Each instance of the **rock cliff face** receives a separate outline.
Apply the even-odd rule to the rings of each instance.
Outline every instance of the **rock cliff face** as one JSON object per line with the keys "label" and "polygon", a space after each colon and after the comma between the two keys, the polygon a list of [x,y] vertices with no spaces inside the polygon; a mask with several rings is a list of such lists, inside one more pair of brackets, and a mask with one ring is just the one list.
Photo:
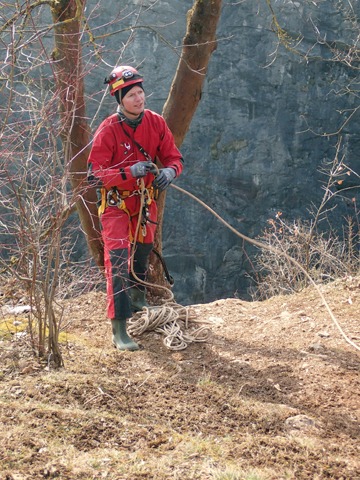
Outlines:
{"label": "rock cliff face", "polygon": [[[359,73],[341,60],[351,59],[350,46],[355,52],[359,29],[360,6],[354,1],[323,0],[298,2],[287,0],[274,1],[273,6],[278,22],[292,36],[288,39],[293,51],[278,44],[278,39],[272,28],[272,14],[265,0],[246,0],[239,2],[225,2],[218,31],[218,46],[212,57],[200,105],[181,149],[185,160],[185,171],[176,183],[200,198],[235,228],[249,237],[257,237],[277,211],[282,211],[285,219],[307,218],[310,204],[318,205],[323,195],[321,182],[327,179],[318,171],[324,161],[331,162],[335,157],[339,130],[342,137],[341,155],[349,166],[360,173],[358,124],[359,114],[351,115],[359,105]],[[164,224],[164,255],[175,281],[174,291],[177,301],[184,304],[208,302],[217,298],[247,295],[252,268],[247,258],[255,253],[253,246],[245,244],[205,209],[188,197],[170,188],[168,192]],[[154,27],[134,29],[134,36],[122,54],[122,47],[129,37],[128,33],[117,34],[106,41],[106,48],[113,49],[106,59],[109,64],[128,63],[139,65],[144,76],[149,108],[161,113],[176,67],[185,30],[186,14],[193,2],[189,0],[149,2],[148,9],[141,1],[121,2],[128,5],[121,15],[133,12],[139,13],[139,24]],[[92,92],[101,89],[101,80],[109,71],[103,65],[91,73],[87,87]],[[105,5],[93,22],[104,24],[114,17],[113,7]],[[107,98],[93,124],[94,130],[102,119],[114,109],[114,103]],[[338,202],[335,217],[353,213],[351,203],[345,199]],[[89,105],[89,116],[95,115],[95,105]],[[121,25],[134,21],[133,13]],[[162,42],[161,34],[169,44]]]}

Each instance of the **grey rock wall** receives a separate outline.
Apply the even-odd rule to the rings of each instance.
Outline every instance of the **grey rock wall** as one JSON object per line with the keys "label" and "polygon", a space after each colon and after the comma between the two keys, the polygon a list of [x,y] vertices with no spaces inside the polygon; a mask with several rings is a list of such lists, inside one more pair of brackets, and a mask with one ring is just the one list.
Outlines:
{"label": "grey rock wall", "polygon": [[[274,1],[273,6],[281,25],[295,37],[303,38],[297,47],[306,59],[278,45],[277,38],[271,28],[271,13],[265,0],[247,0],[240,2],[224,3],[218,34],[218,46],[211,60],[201,102],[181,149],[185,160],[185,170],[177,184],[199,197],[234,227],[251,238],[259,235],[279,210],[286,219],[306,218],[311,204],[318,204],[322,196],[321,182],[325,178],[318,172],[322,162],[335,158],[336,133],[352,109],[358,105],[359,73],[343,63],[334,61],[330,46],[346,52],[346,45],[353,45],[359,33],[359,5],[356,1],[342,2],[335,0],[298,2],[287,0]],[[177,301],[184,304],[205,302],[235,295],[246,298],[252,269],[248,259],[256,249],[245,243],[200,205],[177,191],[169,188],[164,223],[164,254],[170,270],[175,279],[174,291]],[[176,67],[185,30],[186,12],[194,2],[169,0],[154,2],[121,2],[122,18],[117,27],[133,23],[135,12],[141,25],[152,25],[154,29],[136,28],[126,50],[122,47],[129,41],[129,32],[120,33],[103,40],[107,65],[94,65],[89,75],[87,87],[91,93],[98,91],[99,104],[94,102],[88,106],[94,129],[105,116],[112,112],[115,106],[111,99],[103,96],[102,80],[115,63],[139,64],[144,77],[149,107],[161,113]],[[342,153],[353,170],[360,172],[358,124],[359,113],[342,130]],[[93,14],[92,24],[105,24],[115,17],[114,4],[109,3]],[[339,205],[336,216],[351,214],[351,203],[344,200]],[[155,33],[155,29],[171,44],[172,49]],[[354,93],[345,92],[350,83]],[[110,32],[116,26],[99,30]],[[88,2],[90,9],[97,2]]]}

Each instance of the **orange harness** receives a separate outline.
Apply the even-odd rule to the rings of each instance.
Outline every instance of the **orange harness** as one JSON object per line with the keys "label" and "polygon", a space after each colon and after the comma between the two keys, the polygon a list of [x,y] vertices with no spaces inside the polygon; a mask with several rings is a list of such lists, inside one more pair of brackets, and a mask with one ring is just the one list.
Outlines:
{"label": "orange harness", "polygon": [[151,184],[149,187],[132,191],[119,191],[116,187],[112,187],[110,190],[106,190],[104,186],[101,189],[101,201],[97,211],[100,218],[107,207],[116,207],[124,211],[129,216],[129,232],[130,242],[134,242],[134,235],[131,228],[131,218],[140,214],[139,210],[132,213],[128,210],[126,203],[126,199],[135,195],[144,195],[143,209],[141,223],[141,228],[138,235],[137,241],[141,243],[146,235],[146,224],[149,220],[148,215],[148,209],[154,198],[157,199],[157,192]]}

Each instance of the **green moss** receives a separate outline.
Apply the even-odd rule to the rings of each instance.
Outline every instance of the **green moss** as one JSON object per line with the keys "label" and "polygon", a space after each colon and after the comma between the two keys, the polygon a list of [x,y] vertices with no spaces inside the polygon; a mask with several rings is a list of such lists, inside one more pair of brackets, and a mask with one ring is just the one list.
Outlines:
{"label": "green moss", "polygon": [[17,317],[10,317],[0,322],[0,339],[10,339],[13,334],[24,331],[27,328],[28,324],[28,320],[23,318]]}

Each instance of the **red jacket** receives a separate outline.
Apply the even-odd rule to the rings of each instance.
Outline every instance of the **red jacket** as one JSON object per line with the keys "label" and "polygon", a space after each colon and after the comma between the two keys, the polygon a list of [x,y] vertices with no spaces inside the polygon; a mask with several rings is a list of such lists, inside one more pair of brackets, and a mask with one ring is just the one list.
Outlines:
{"label": "red jacket", "polygon": [[[107,190],[115,186],[120,190],[138,190],[137,180],[130,174],[130,166],[139,161],[147,160],[145,156],[140,150],[138,144],[142,147],[154,162],[157,158],[164,167],[173,167],[177,176],[182,172],[183,162],[181,154],[175,145],[173,136],[163,117],[150,110],[145,110],[141,123],[134,129],[128,126],[125,122],[121,122],[118,115],[114,114],[105,119],[100,125],[95,134],[91,151],[88,160],[90,179],[99,186],[104,186]],[[145,185],[150,185],[155,177],[150,172],[144,179]]]}

